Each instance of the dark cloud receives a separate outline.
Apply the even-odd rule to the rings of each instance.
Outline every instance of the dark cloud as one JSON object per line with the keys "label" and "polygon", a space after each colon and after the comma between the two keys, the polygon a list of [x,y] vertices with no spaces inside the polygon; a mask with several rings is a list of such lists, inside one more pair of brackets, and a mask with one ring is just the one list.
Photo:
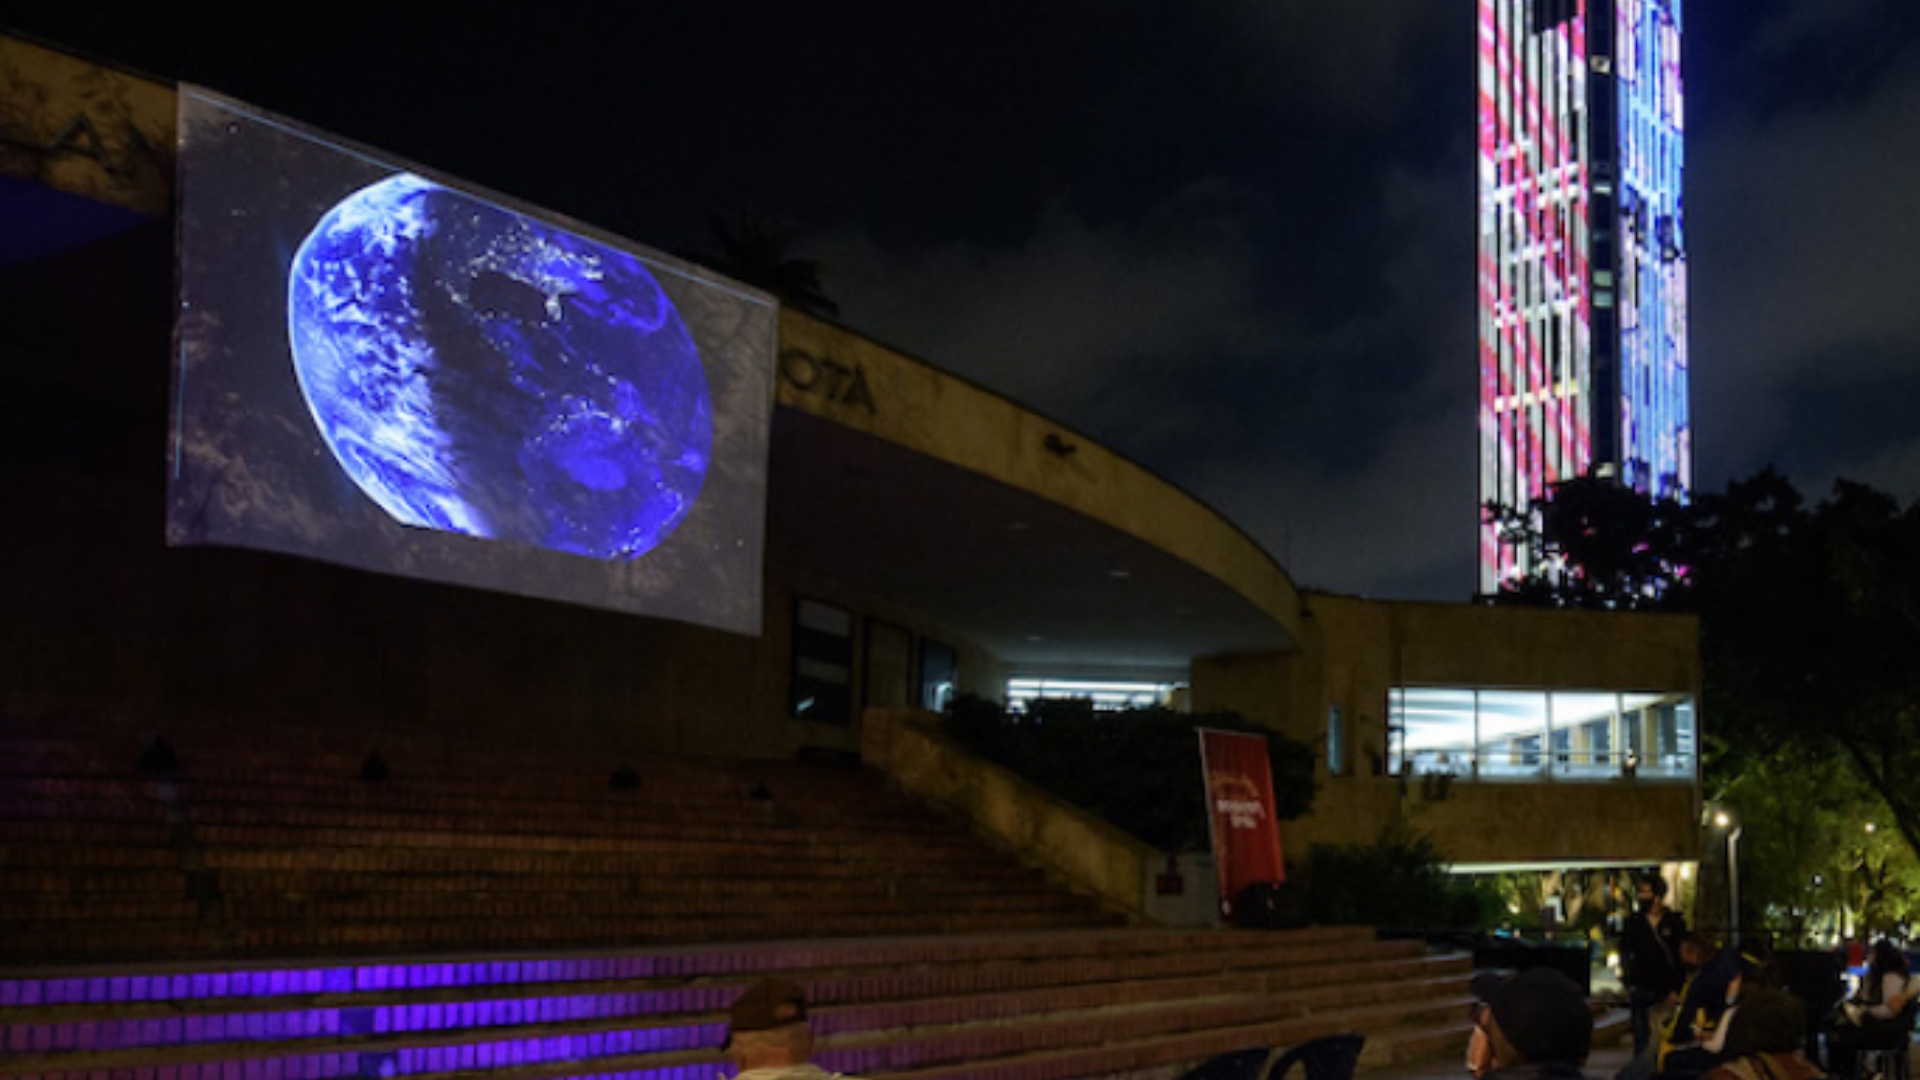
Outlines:
{"label": "dark cloud", "polygon": [[[1225,512],[1275,552],[1301,581],[1336,588],[1463,597],[1471,590],[1474,522],[1472,332],[1472,282],[1458,272],[1472,260],[1471,222],[1442,212],[1472,193],[1463,149],[1422,173],[1396,167],[1377,179],[1374,220],[1358,230],[1368,247],[1358,258],[1379,263],[1363,281],[1368,303],[1289,302],[1294,294],[1268,287],[1270,261],[1324,262],[1316,252],[1265,250],[1264,202],[1219,185],[1177,193],[1139,221],[1098,229],[1060,212],[1044,220],[1024,245],[992,250],[966,245],[889,254],[857,235],[826,241],[848,298],[847,318],[885,340],[907,343],[928,358],[1062,418],[1153,467]],[[1338,317],[1304,318],[1332,307]]]}
{"label": "dark cloud", "polygon": [[851,324],[1040,408],[1080,413],[1110,376],[1141,360],[1182,364],[1201,356],[1238,355],[1268,335],[1277,317],[1261,306],[1253,290],[1258,255],[1245,223],[1253,215],[1228,192],[1202,187],[1175,194],[1140,220],[1095,227],[1061,207],[1046,213],[1019,244],[993,248],[965,242],[889,251],[863,233],[823,239],[821,247],[830,254],[834,285],[845,295],[844,314]]}
{"label": "dark cloud", "polygon": [[[674,6],[594,4],[535,19],[522,6],[475,1],[449,20],[436,8],[399,5],[381,34],[343,4],[214,17],[189,4],[76,4],[37,15],[53,37],[61,23],[102,54],[196,80],[669,250],[701,250],[708,211],[750,211],[799,224],[851,326],[1024,401],[1131,455],[1217,506],[1270,548],[1302,583],[1373,595],[1458,599],[1473,588],[1477,491],[1473,7],[1392,0],[996,3],[986,0],[798,5],[736,0]],[[1692,343],[1697,472],[1707,488],[1776,460],[1808,491],[1848,474],[1912,498],[1920,489],[1920,428],[1900,415],[1920,361],[1920,138],[1920,5],[1907,0],[1747,0],[1686,6]]]}
{"label": "dark cloud", "polygon": [[[1898,408],[1861,406],[1896,388],[1913,389],[1909,375],[1920,367],[1920,194],[1920,142],[1908,136],[1920,121],[1920,46],[1909,38],[1863,86],[1849,74],[1847,94],[1814,93],[1801,103],[1723,113],[1712,127],[1695,126],[1689,201],[1693,248],[1693,380],[1700,480],[1710,488],[1770,461],[1779,463],[1804,490],[1822,492],[1836,475],[1875,483],[1908,500],[1920,493],[1920,426],[1902,418]],[[1754,48],[1766,55],[1796,53],[1859,21],[1870,6],[1855,0],[1818,19],[1798,14],[1763,29]]]}
{"label": "dark cloud", "polygon": [[[1399,125],[1410,107],[1417,107],[1418,82],[1410,77],[1422,52],[1431,48],[1436,38],[1447,38],[1447,23],[1462,14],[1443,5],[1406,3],[1401,0],[1352,0],[1331,4],[1318,0],[1236,0],[1236,17],[1264,58],[1265,85],[1291,107],[1313,112],[1322,123],[1390,128]],[[1460,69],[1471,72],[1471,57]]]}

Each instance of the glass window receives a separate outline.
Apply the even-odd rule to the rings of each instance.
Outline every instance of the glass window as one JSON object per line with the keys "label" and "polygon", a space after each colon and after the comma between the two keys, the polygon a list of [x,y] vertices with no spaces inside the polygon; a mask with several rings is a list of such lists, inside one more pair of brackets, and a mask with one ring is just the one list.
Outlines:
{"label": "glass window", "polygon": [[1329,706],[1327,713],[1326,752],[1327,772],[1335,776],[1344,775],[1347,767],[1346,760],[1347,754],[1345,725],[1343,711],[1339,706]]}
{"label": "glass window", "polygon": [[[1642,779],[1693,779],[1696,749],[1694,703],[1685,695],[1636,692],[1485,689],[1462,687],[1394,687],[1389,690],[1388,714],[1389,769],[1396,774],[1444,773],[1481,779],[1548,779],[1609,780],[1630,773]],[[1328,737],[1330,769],[1334,745],[1334,715],[1330,711]]]}
{"label": "glass window", "polygon": [[1619,773],[1621,763],[1615,758],[1613,728],[1620,711],[1620,695],[1613,692],[1577,692],[1555,691],[1550,695],[1551,725],[1557,735],[1566,734],[1566,751],[1555,759],[1555,775],[1594,778],[1610,777]]}
{"label": "glass window", "polygon": [[952,646],[938,641],[923,639],[920,652],[921,688],[921,708],[937,712],[945,710],[952,702],[957,687],[957,652]]}
{"label": "glass window", "polygon": [[1166,706],[1179,686],[1173,683],[1022,676],[1008,679],[1005,689],[1008,712],[1027,713],[1031,702],[1044,699],[1087,701],[1095,713]]}
{"label": "glass window", "polygon": [[1642,763],[1642,774],[1692,778],[1695,758],[1695,728],[1694,705],[1690,699],[1676,698],[1655,705],[1658,754],[1653,761]]}
{"label": "glass window", "polygon": [[847,610],[804,598],[796,599],[793,630],[790,716],[837,725],[850,725],[852,718],[852,671],[854,616]]}
{"label": "glass window", "polygon": [[1450,771],[1459,776],[1472,772],[1474,751],[1474,691],[1466,689],[1434,688],[1402,688],[1390,703],[1390,735],[1398,735],[1397,741],[1390,737],[1392,771],[1416,774]]}
{"label": "glass window", "polygon": [[1489,777],[1534,776],[1541,770],[1547,729],[1547,694],[1539,691],[1482,690],[1476,693],[1478,703],[1477,742],[1480,753],[1480,775]]}
{"label": "glass window", "polygon": [[1404,771],[1406,750],[1406,700],[1408,693],[1406,688],[1394,687],[1389,690],[1387,716],[1387,770],[1390,774],[1399,775]]}

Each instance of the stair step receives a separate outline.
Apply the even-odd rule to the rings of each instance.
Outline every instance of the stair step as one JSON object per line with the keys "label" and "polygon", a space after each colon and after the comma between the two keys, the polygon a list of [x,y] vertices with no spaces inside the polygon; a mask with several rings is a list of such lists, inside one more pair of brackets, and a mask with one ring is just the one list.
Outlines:
{"label": "stair step", "polygon": [[[454,1018],[462,1027],[499,1029],[519,1026],[666,1017],[709,1024],[745,985],[745,978],[722,978],[689,984],[664,980],[572,986],[556,991],[511,993],[516,987],[424,994],[325,995],[299,1000],[116,1004],[111,1018],[101,1018],[95,1009],[71,1006],[29,1007],[13,1011],[0,1032],[0,1048],[13,1053],[188,1046],[243,1040],[284,1040],[439,1030]],[[1406,1018],[1433,1011],[1463,1013],[1464,996],[1433,1001],[1434,992],[1458,991],[1458,979],[1387,981],[1363,980],[1333,987],[1272,990],[1265,974],[1249,972],[1111,980],[1086,969],[1051,968],[1042,978],[997,980],[983,977],[995,972],[955,971],[943,978],[900,978],[887,969],[851,977],[828,971],[787,973],[807,988],[818,1035],[1010,1019],[1039,1012],[1215,998],[1263,999],[1288,1012],[1401,1003]]]}
{"label": "stair step", "polygon": [[[862,1076],[1054,1080],[1177,1067],[1220,1052],[1362,1029],[1382,1061],[1440,1051],[1464,1016],[1469,959],[1345,926],[1282,932],[1134,929],[859,769],[803,763],[644,758],[637,791],[608,790],[619,756],[459,749],[444,740],[362,732],[299,735],[251,746],[182,728],[168,732],[182,766],[171,778],[141,777],[135,763],[153,735],[130,721],[84,730],[48,723],[49,731],[0,735],[0,934],[0,1080],[561,1080],[713,1080],[723,1074],[724,1009],[754,977],[775,971],[806,986],[823,1063]],[[374,746],[390,769],[385,782],[356,779]],[[72,967],[71,957],[111,958],[112,963]]]}
{"label": "stair step", "polygon": [[[1127,1002],[1125,987],[1083,987],[1044,994],[979,995],[892,1006],[861,1006],[822,1010],[844,1034],[823,1034],[816,1057],[826,1068],[875,1076],[943,1065],[1136,1043],[1152,1043],[1156,1055],[1185,1053],[1184,1035],[1259,1032],[1276,1042],[1363,1025],[1404,1011],[1399,1001],[1376,1001],[1369,1007],[1319,1008],[1305,995],[1217,994]],[[719,1060],[718,1045],[724,1034],[724,1013],[712,1011],[645,1020],[629,1016],[452,1031],[374,1032],[364,1015],[349,1014],[352,1032],[323,1031],[320,1039],[290,1039],[297,1013],[231,1018],[243,1042],[103,1049],[108,1032],[78,1025],[79,1050],[48,1054],[38,1033],[25,1048],[12,1035],[0,1075],[20,1076],[53,1069],[96,1072],[145,1067],[178,1069],[183,1077],[209,1065],[239,1069],[243,1075],[298,1076],[311,1080],[372,1075],[440,1073],[505,1064],[535,1066],[551,1063],[576,1070],[584,1058],[595,1070],[664,1067],[659,1055],[670,1055],[677,1065]],[[148,1021],[148,1033],[163,1038],[177,1030],[190,1038],[195,1019],[205,1028],[215,1017]],[[458,1008],[443,1006],[449,1019],[461,1020]],[[440,1018],[429,1005],[422,1013],[429,1022]]]}

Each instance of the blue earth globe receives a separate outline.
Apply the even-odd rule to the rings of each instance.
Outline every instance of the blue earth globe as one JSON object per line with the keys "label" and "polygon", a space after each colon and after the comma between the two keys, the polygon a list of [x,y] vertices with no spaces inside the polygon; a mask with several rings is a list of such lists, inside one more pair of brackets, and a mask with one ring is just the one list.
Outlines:
{"label": "blue earth globe", "polygon": [[293,256],[288,285],[288,331],[299,385],[326,445],[358,489],[400,523],[606,559],[633,559],[654,548],[685,518],[701,492],[711,456],[713,429],[709,391],[699,353],[678,311],[643,264],[629,253],[404,172],[361,189],[331,208]]}

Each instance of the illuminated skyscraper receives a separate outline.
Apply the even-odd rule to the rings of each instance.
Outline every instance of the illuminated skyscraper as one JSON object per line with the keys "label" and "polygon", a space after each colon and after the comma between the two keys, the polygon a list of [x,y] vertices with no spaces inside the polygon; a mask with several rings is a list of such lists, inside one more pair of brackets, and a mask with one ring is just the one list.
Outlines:
{"label": "illuminated skyscraper", "polygon": [[[1681,0],[1479,0],[1479,286],[1481,502],[1524,509],[1550,484],[1591,472],[1613,477],[1650,496],[1684,497],[1691,486],[1685,234],[1682,209],[1683,125],[1681,66]],[[1526,570],[1526,553],[1500,543],[1494,528],[1482,525],[1480,588],[1485,593]]]}

